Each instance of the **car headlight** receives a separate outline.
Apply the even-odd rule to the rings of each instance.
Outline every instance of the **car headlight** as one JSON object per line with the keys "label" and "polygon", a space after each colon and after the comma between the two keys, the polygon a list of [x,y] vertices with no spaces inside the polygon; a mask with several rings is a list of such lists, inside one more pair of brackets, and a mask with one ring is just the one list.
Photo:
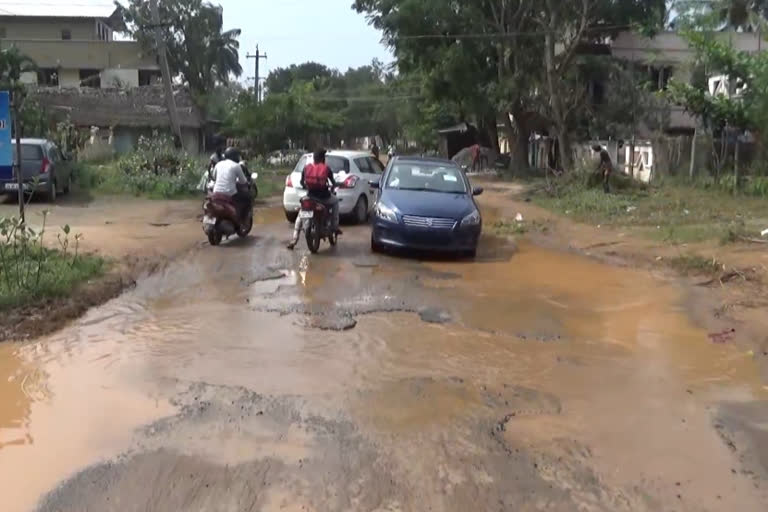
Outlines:
{"label": "car headlight", "polygon": [[462,227],[475,226],[480,225],[481,220],[480,214],[478,210],[474,210],[473,212],[468,215],[462,220],[461,225]]}
{"label": "car headlight", "polygon": [[397,216],[394,209],[380,203],[378,203],[375,210],[376,216],[381,219],[394,223],[398,222]]}

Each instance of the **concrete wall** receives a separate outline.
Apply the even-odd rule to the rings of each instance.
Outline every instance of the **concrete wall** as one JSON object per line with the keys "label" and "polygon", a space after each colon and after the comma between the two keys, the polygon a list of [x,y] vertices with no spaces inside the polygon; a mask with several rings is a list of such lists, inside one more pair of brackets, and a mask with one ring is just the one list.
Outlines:
{"label": "concrete wall", "polygon": [[121,69],[111,68],[103,70],[100,74],[101,76],[101,87],[104,88],[129,87],[138,87],[139,83],[139,73],[137,69]]}
{"label": "concrete wall", "polygon": [[[659,34],[653,38],[648,38],[632,32],[622,32],[611,45],[613,55],[621,59],[638,61],[662,65],[690,63],[694,60],[695,53],[678,33],[672,32],[666,32]],[[710,34],[712,38],[729,43],[737,50],[753,52],[764,51],[768,48],[768,43],[764,42],[758,34],[752,33],[718,32]]]}
{"label": "concrete wall", "polygon": [[59,87],[79,87],[80,83],[79,70],[77,69],[59,69]]}
{"label": "concrete wall", "polygon": [[61,31],[64,29],[69,29],[71,33],[71,40],[96,40],[96,20],[92,19],[48,20],[44,21],[39,19],[12,19],[0,17],[0,27],[4,27],[6,32],[6,38],[11,39],[38,39],[61,40]]}
{"label": "concrete wall", "polygon": [[52,41],[25,39],[6,39],[1,42],[3,47],[8,47],[12,44],[16,46],[22,54],[29,56],[41,68],[94,69],[123,68],[132,69],[159,69],[155,56],[151,54],[146,54],[139,43],[131,41]]}

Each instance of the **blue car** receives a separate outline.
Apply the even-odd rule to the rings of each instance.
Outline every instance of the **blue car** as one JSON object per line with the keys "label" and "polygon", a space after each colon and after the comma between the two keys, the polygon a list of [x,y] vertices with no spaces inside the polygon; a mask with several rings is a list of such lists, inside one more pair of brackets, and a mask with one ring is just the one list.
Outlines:
{"label": "blue car", "polygon": [[482,217],[474,198],[483,192],[482,188],[473,189],[463,170],[450,160],[418,157],[395,157],[389,164],[380,182],[372,184],[380,189],[375,207],[371,243],[372,251],[377,252],[387,249],[410,249],[456,253],[471,257],[475,256],[482,228]]}

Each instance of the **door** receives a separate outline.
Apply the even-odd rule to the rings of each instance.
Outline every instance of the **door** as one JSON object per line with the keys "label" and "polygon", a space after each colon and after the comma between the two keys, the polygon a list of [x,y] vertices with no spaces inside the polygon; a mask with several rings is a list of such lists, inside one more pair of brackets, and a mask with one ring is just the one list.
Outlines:
{"label": "door", "polygon": [[[361,178],[369,182],[380,180],[383,174],[384,168],[380,161],[372,157],[363,157],[361,158],[355,159],[355,163],[359,170]],[[368,203],[371,207],[375,203],[376,197],[376,190],[367,185]]]}

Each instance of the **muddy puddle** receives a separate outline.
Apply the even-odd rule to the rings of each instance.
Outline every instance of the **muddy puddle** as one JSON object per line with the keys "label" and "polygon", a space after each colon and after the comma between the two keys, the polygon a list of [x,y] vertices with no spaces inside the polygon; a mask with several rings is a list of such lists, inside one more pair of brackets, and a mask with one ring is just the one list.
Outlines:
{"label": "muddy puddle", "polygon": [[291,230],[278,211],[269,210],[253,238],[216,249],[203,248],[138,283],[137,288],[95,310],[60,333],[34,343],[0,345],[0,488],[4,511],[30,510],[43,498],[41,510],[203,510],[217,499],[241,509],[252,504],[260,510],[485,510],[491,507],[513,510],[766,510],[765,476],[760,457],[745,457],[744,452],[765,453],[761,400],[768,400],[753,358],[730,344],[715,344],[690,320],[684,305],[684,291],[643,271],[608,267],[577,256],[486,238],[477,262],[434,261],[370,255],[366,228],[348,228],[338,250],[309,257],[305,250],[289,253],[281,246]]}

